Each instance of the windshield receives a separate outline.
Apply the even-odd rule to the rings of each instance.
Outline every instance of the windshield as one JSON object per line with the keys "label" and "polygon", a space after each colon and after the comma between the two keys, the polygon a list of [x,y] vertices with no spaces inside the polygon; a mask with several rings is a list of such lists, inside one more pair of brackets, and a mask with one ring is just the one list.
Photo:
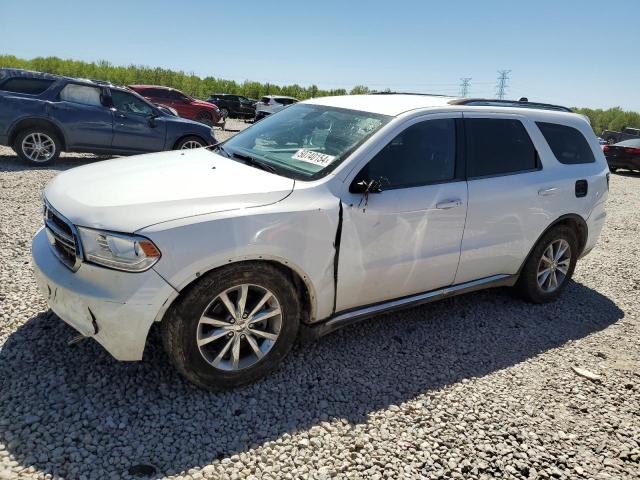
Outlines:
{"label": "windshield", "polygon": [[224,143],[224,151],[233,156],[250,157],[273,167],[279,173],[286,176],[303,180],[312,180],[325,176],[347,157],[366,140],[390,120],[389,116],[325,106],[306,104],[295,104],[276,114],[267,117]]}

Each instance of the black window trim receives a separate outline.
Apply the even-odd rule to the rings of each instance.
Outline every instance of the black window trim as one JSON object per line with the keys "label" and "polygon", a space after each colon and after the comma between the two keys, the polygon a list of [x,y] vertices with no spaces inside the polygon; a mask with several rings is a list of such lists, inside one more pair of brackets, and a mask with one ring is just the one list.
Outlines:
{"label": "black window trim", "polygon": [[468,165],[466,161],[467,158],[466,153],[466,127],[465,130],[465,135],[464,139],[465,149],[465,177],[467,181],[480,180],[485,179],[524,174],[542,171],[543,167],[540,155],[536,146],[530,134],[521,118],[508,116],[494,115],[489,116],[472,116],[463,118],[463,125],[466,125],[466,119],[487,119],[510,120],[514,120],[520,122],[525,131],[534,150],[536,167],[535,168],[495,174],[491,174],[479,176],[468,176]]}
{"label": "black window trim", "polygon": [[455,149],[454,172],[453,178],[445,180],[438,180],[430,182],[422,182],[414,184],[398,186],[386,187],[382,185],[382,193],[388,191],[417,188],[466,181],[466,173],[465,169],[466,163],[464,135],[464,127],[463,118],[459,116],[442,116],[438,115],[432,118],[426,117],[421,117],[416,121],[404,126],[402,130],[392,137],[384,146],[368,159],[362,168],[358,169],[356,174],[351,178],[348,191],[353,194],[351,190],[353,183],[363,169],[394,139],[399,135],[408,129],[420,123],[437,120],[446,119],[450,119],[454,120]]}

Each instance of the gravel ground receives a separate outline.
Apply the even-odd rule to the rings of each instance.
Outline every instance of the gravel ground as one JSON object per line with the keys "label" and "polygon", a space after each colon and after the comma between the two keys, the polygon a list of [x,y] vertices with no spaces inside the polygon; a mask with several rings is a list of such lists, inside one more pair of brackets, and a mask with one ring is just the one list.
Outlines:
{"label": "gravel ground", "polygon": [[[224,478],[296,479],[301,478],[561,478],[638,479],[640,473],[640,175],[612,175],[608,221],[596,249],[578,264],[574,280],[558,303],[536,307],[513,299],[505,289],[480,292],[381,317],[339,331],[305,348],[296,347],[280,370],[267,379],[244,389],[221,394],[206,393],[185,382],[168,364],[154,331],[142,362],[118,363],[91,340],[67,347],[74,331],[49,313],[35,286],[29,256],[29,241],[41,223],[40,191],[59,171],[94,160],[93,156],[69,155],[52,168],[35,168],[19,164],[10,149],[0,148],[0,479],[27,478],[139,478],[150,472],[149,478],[215,479]],[[576,366],[600,376],[592,381],[571,369]]]}

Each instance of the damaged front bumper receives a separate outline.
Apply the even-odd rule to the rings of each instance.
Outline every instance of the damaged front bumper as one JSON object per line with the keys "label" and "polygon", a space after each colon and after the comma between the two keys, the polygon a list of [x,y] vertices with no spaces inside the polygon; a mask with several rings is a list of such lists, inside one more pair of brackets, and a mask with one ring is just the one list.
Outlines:
{"label": "damaged front bumper", "polygon": [[141,360],[149,329],[161,310],[165,302],[175,294],[173,288],[152,269],[141,273],[121,272],[85,263],[74,273],[55,256],[43,228],[34,237],[32,243],[32,257],[37,283],[49,306],[54,313],[84,336],[94,338],[117,360]]}

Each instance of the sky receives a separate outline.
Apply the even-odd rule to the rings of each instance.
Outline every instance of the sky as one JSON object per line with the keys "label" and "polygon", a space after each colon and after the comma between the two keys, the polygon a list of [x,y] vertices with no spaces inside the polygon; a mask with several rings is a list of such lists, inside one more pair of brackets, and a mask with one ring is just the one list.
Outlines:
{"label": "sky", "polygon": [[94,2],[88,1],[0,0],[0,53],[21,57],[52,56],[90,61],[107,60],[114,64],[157,66],[240,81],[251,80],[281,84],[316,85],[321,88],[348,88],[361,84],[374,89],[458,95],[462,77],[471,77],[469,97],[495,97],[497,70],[511,70],[506,96],[579,107],[606,108],[619,106],[627,110],[640,110],[640,0],[532,0],[348,1],[257,1],[153,0]]}

